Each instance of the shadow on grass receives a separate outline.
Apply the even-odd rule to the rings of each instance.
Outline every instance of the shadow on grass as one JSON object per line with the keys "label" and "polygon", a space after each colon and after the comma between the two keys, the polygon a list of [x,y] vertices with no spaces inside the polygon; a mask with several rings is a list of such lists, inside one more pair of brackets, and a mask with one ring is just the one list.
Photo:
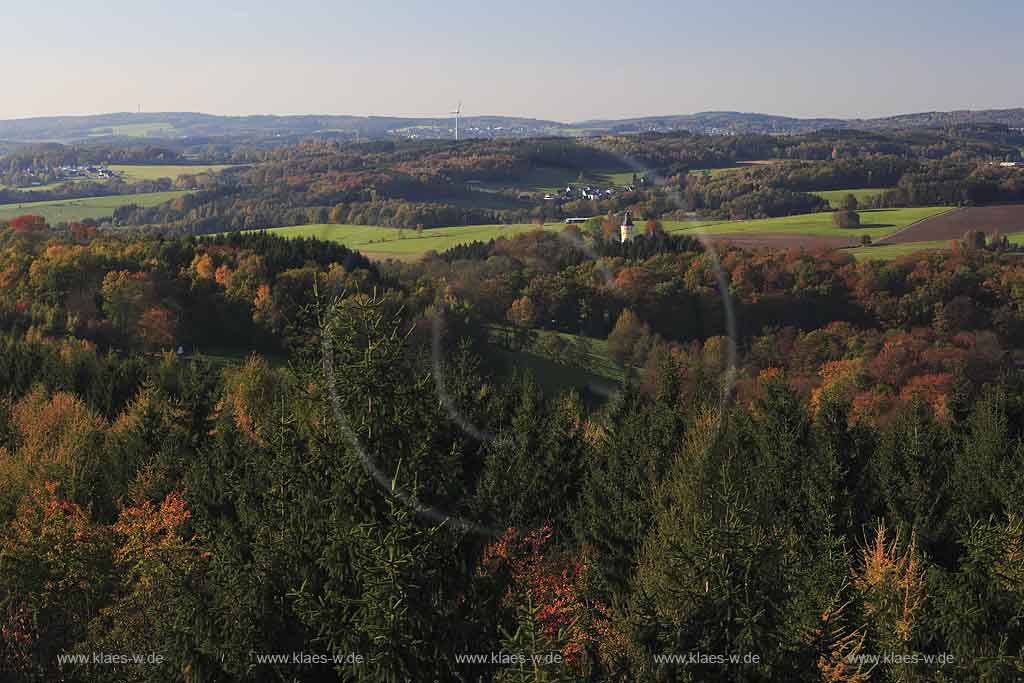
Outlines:
{"label": "shadow on grass", "polygon": [[511,351],[491,344],[488,348],[488,354],[499,370],[507,377],[516,377],[523,378],[528,375],[548,396],[555,396],[567,390],[576,390],[585,404],[595,406],[604,403],[610,396],[621,388],[621,383],[602,376],[581,367],[561,364],[527,350]]}

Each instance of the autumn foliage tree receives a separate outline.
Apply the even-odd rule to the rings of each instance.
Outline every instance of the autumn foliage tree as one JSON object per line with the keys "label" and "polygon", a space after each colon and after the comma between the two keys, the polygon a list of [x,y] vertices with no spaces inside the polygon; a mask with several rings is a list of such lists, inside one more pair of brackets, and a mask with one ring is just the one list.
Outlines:
{"label": "autumn foliage tree", "polygon": [[505,641],[511,651],[524,651],[540,655],[558,651],[561,661],[542,663],[527,660],[518,667],[518,674],[529,674],[527,678],[520,678],[509,672],[499,680],[540,680],[553,681],[572,680],[586,670],[592,670],[595,663],[587,658],[612,657],[622,654],[616,650],[623,640],[609,620],[611,610],[601,603],[586,600],[583,595],[587,580],[588,564],[585,557],[559,557],[552,544],[553,527],[548,523],[523,534],[511,528],[498,540],[485,548],[481,562],[481,574],[506,586],[502,605],[509,613],[511,625],[503,629]]}
{"label": "autumn foliage tree", "polygon": [[19,506],[16,517],[0,539],[0,651],[6,655],[5,661],[27,678],[52,676],[57,669],[57,654],[70,651],[86,638],[90,623],[106,600],[112,587],[113,569],[111,558],[112,541],[108,530],[93,523],[84,509],[61,496],[56,483],[34,484]]}
{"label": "autumn foliage tree", "polygon": [[860,216],[856,211],[845,208],[833,211],[833,224],[839,228],[855,228],[861,225]]}
{"label": "autumn foliage tree", "polygon": [[40,233],[46,230],[48,227],[46,220],[43,216],[29,214],[15,217],[9,221],[8,225],[15,233],[28,234]]}

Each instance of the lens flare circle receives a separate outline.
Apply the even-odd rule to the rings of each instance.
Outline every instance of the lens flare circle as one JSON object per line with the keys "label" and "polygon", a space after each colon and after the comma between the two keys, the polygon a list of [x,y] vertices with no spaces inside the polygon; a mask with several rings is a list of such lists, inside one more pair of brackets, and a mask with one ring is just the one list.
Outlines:
{"label": "lens flare circle", "polygon": [[[323,369],[329,391],[334,417],[345,438],[374,482],[390,495],[417,514],[460,531],[480,534],[491,537],[499,535],[504,532],[425,503],[414,495],[401,490],[393,480],[378,467],[371,455],[367,453],[345,416],[335,382],[332,335],[322,329]],[[706,257],[710,259],[723,309],[727,337],[726,362],[720,381],[719,414],[714,426],[717,431],[731,397],[736,378],[737,328],[734,307],[729,291],[730,279],[722,267],[720,259],[712,241],[699,230],[691,234],[701,242]],[[432,376],[436,394],[449,420],[478,442],[496,441],[499,437],[477,426],[463,414],[447,390],[443,369],[444,302],[439,298],[433,307],[432,324]],[[610,289],[615,289],[614,277],[608,262],[580,239],[559,232],[558,237],[593,261],[605,284]],[[654,178],[653,186],[657,187],[666,184],[664,179],[634,160],[620,157],[623,164],[648,178]],[[679,187],[668,189],[666,197],[668,203],[681,208]]]}

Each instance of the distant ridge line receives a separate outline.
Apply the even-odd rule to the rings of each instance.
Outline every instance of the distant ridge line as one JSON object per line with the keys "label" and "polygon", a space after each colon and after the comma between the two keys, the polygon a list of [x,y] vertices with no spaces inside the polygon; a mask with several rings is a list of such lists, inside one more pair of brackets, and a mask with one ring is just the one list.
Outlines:
{"label": "distant ridge line", "polygon": [[[120,112],[107,114],[39,117],[0,120],[0,140],[13,143],[109,141],[140,138],[148,140],[188,140],[306,138],[315,135],[351,136],[362,139],[403,137],[454,138],[454,118],[448,116],[420,117],[313,114],[282,115],[264,114],[224,116],[194,112]],[[591,119],[572,123],[525,117],[490,115],[460,116],[466,138],[577,136],[632,133],[687,131],[700,134],[803,134],[826,129],[876,131],[968,125],[995,125],[1024,129],[1024,108],[920,112],[873,118],[804,118],[752,112],[720,111],[615,119]]]}

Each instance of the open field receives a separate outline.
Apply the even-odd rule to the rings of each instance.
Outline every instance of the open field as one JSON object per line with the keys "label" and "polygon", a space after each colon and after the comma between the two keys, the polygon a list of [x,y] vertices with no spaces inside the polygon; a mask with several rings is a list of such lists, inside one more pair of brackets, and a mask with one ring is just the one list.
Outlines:
{"label": "open field", "polygon": [[864,235],[869,235],[874,241],[902,229],[915,222],[948,211],[947,207],[924,207],[903,209],[880,209],[860,212],[862,224],[859,228],[846,229],[833,226],[831,212],[823,212],[784,217],[738,221],[666,221],[664,225],[667,232],[714,237],[733,238],[737,241],[749,242],[778,235],[801,236],[807,238],[832,238],[845,244],[854,244]]}
{"label": "open field", "polygon": [[[216,173],[225,169],[238,167],[236,165],[214,164],[180,165],[143,165],[115,164],[107,167],[121,175],[126,182],[152,181],[161,178],[168,178],[174,180],[183,175],[194,175],[204,173]],[[11,189],[25,192],[51,190],[64,185],[77,183],[83,180],[75,178],[42,185],[15,187],[8,188],[0,183],[0,190]],[[91,182],[104,182],[95,180],[85,179]]]}
{"label": "open field", "polygon": [[546,357],[527,350],[511,351],[493,345],[490,350],[493,354],[504,366],[507,373],[517,372],[521,377],[528,372],[540,388],[552,395],[558,394],[570,389],[575,389],[585,398],[601,400],[608,397],[620,388],[620,383],[581,367],[560,364]]}
{"label": "open field", "polygon": [[846,251],[858,259],[879,260],[892,260],[910,254],[925,251],[942,251],[950,248],[950,241],[934,241],[898,244],[889,244],[870,247],[860,247]]}
{"label": "open field", "polygon": [[173,180],[184,175],[193,175],[211,172],[216,172],[233,167],[230,165],[201,165],[110,165],[110,169],[121,174],[125,180],[130,182],[135,181],[155,180],[161,178],[169,178]]}
{"label": "open field", "polygon": [[[349,247],[355,247],[376,242],[389,242],[397,239],[398,229],[386,227],[346,224],[312,224],[308,225],[266,229],[266,232],[289,238],[314,238],[324,241],[330,241],[339,243]],[[410,230],[404,232],[414,236],[416,231]],[[261,232],[261,230],[251,230],[246,232]]]}
{"label": "open field", "polygon": [[89,134],[92,136],[101,136],[112,135],[126,137],[140,137],[159,136],[164,137],[176,134],[177,130],[172,124],[164,122],[155,122],[153,123],[125,124],[109,127],[100,127],[92,129]]}
{"label": "open field", "polygon": [[[608,350],[607,340],[554,331],[536,330],[536,337],[543,347],[544,338],[558,337],[574,348],[563,355],[562,361],[572,360],[570,364],[597,376],[620,384],[625,378],[625,369],[610,357]],[[506,337],[513,334],[514,330],[508,325],[488,325],[489,340],[493,343],[508,346]],[[531,349],[532,354],[554,360],[535,349]]]}
{"label": "open field", "polygon": [[981,230],[990,235],[996,231],[1006,235],[1024,232],[1024,204],[960,208],[921,222],[885,240],[885,244],[900,244],[927,241],[946,241],[960,238],[969,230]]}
{"label": "open field", "polygon": [[732,245],[746,249],[754,249],[767,248],[775,250],[802,249],[814,250],[823,249],[840,249],[849,247],[856,242],[844,237],[837,237],[804,235],[793,233],[740,233],[720,235],[708,234],[698,236],[705,243],[727,242]]}
{"label": "open field", "polygon": [[539,350],[536,343],[528,349],[509,350],[502,339],[510,331],[506,326],[493,325],[488,327],[491,354],[504,366],[507,372],[530,373],[541,388],[552,393],[560,393],[567,388],[577,389],[586,400],[603,401],[620,388],[625,379],[625,370],[609,356],[606,340],[552,331],[536,331],[536,338],[542,348],[545,338],[560,337],[571,347],[555,358]]}
{"label": "open field", "polygon": [[[778,218],[743,221],[666,221],[664,225],[667,232],[726,239],[744,247],[767,246],[782,249],[801,246],[837,248],[856,244],[862,234],[871,235],[873,239],[889,234],[923,218],[947,210],[942,208],[918,208],[914,209],[887,209],[861,212],[864,227],[856,229],[840,229],[833,226],[831,212],[825,212]],[[460,244],[512,236],[537,229],[533,224],[483,225],[426,229],[420,236],[412,229],[340,224],[316,224],[268,229],[269,233],[291,238],[310,237],[340,243],[375,258],[414,259],[430,250],[440,252]],[[563,222],[545,224],[546,230],[559,231],[565,227]]]}
{"label": "open field", "polygon": [[580,171],[566,168],[542,166],[534,168],[528,173],[513,180],[484,181],[480,183],[481,188],[494,190],[501,189],[528,192],[554,192],[569,186],[589,185],[621,187],[632,183],[633,175],[642,176],[644,172],[640,170],[634,170],[624,166],[611,169],[595,169],[584,171],[583,180],[580,182]]}
{"label": "open field", "polygon": [[778,163],[783,160],[771,159],[764,160],[744,161],[738,162],[733,166],[712,168],[692,169],[687,173],[690,175],[704,175],[717,176],[745,169],[754,166]]}
{"label": "open field", "polygon": [[[906,255],[923,251],[944,251],[949,249],[954,238],[947,240],[939,240],[886,244],[870,247],[860,247],[847,251],[858,259],[887,260],[892,260]],[[1007,235],[1009,242],[1016,245],[1024,245],[1024,233]]]}
{"label": "open field", "polygon": [[[292,238],[311,237],[326,241],[333,241],[358,250],[366,255],[381,258],[393,257],[400,259],[415,258],[430,250],[441,252],[451,247],[476,241],[487,241],[493,238],[506,237],[537,230],[534,224],[482,225],[425,229],[420,237],[415,230],[373,226],[338,224],[316,224],[310,225],[268,229],[266,232]],[[546,224],[545,229],[560,230],[565,227],[563,222]]]}
{"label": "open field", "polygon": [[112,216],[114,210],[122,206],[133,204],[142,207],[155,206],[187,194],[183,191],[117,195],[111,196],[6,204],[0,205],[0,221],[26,214],[42,215],[50,224],[74,221],[80,221],[87,218],[98,219]]}
{"label": "open field", "polygon": [[6,190],[4,189],[15,190],[20,192],[43,191],[51,190],[66,184],[74,184],[77,180],[66,180],[57,182],[39,185],[35,185],[16,187],[10,187],[0,184],[0,190]]}
{"label": "open field", "polygon": [[845,199],[847,195],[852,194],[861,204],[870,197],[877,196],[892,188],[858,188],[854,189],[846,189],[810,192],[809,194],[813,194],[821,197],[827,200],[833,208],[838,208]]}

